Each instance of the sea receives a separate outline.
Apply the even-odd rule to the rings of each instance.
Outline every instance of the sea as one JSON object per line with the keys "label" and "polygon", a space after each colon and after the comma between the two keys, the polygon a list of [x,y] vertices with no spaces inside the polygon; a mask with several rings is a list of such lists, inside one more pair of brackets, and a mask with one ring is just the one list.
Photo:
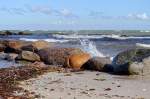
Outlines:
{"label": "sea", "polygon": [[[80,48],[86,52],[90,53],[92,57],[93,56],[106,57],[110,57],[111,60],[119,53],[125,50],[135,48],[150,48],[150,31],[146,30],[96,30],[87,30],[85,31],[45,31],[47,32],[38,31],[37,34],[34,30],[34,33],[30,35],[14,35],[4,36],[0,36],[0,39],[4,39],[29,41],[45,40],[46,41],[56,43],[56,46]],[[12,63],[5,62],[1,60],[0,63],[0,68],[12,65]],[[13,65],[17,65],[15,64],[13,63]]]}

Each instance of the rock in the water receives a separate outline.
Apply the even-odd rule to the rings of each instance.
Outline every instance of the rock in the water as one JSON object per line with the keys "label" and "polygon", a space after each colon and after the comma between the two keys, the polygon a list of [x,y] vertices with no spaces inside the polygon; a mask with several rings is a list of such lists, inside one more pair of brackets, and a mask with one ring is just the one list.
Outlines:
{"label": "rock in the water", "polygon": [[38,41],[33,42],[30,44],[22,47],[22,50],[31,51],[35,51],[36,52],[41,49],[47,48],[53,45],[48,42],[41,40]]}
{"label": "rock in the water", "polygon": [[[150,61],[148,57],[150,56],[150,49],[132,49],[130,50],[129,50],[122,52],[115,57],[113,61],[113,72],[119,74],[143,74],[144,72],[144,68],[149,68],[150,66],[146,64],[149,64]],[[150,69],[147,71],[150,72]]]}
{"label": "rock in the water", "polygon": [[35,61],[40,61],[40,58],[38,54],[28,51],[22,51],[22,53],[20,53],[18,57],[15,59],[20,60],[25,60],[34,62]]}
{"label": "rock in the water", "polygon": [[38,53],[42,61],[43,61],[47,64],[52,65],[56,65],[67,66],[66,59],[71,55],[77,53],[85,53],[83,51],[77,48],[44,48],[46,49],[42,49],[38,51]]}
{"label": "rock in the water", "polygon": [[90,70],[92,70],[103,71],[105,66],[108,66],[106,65],[111,64],[111,62],[110,58],[104,57],[94,57],[90,59],[84,64],[84,68]]}
{"label": "rock in the water", "polygon": [[91,57],[89,54],[85,53],[80,53],[78,54],[74,54],[70,55],[67,59],[67,67],[70,67],[77,70],[80,69],[81,69],[81,68]]}

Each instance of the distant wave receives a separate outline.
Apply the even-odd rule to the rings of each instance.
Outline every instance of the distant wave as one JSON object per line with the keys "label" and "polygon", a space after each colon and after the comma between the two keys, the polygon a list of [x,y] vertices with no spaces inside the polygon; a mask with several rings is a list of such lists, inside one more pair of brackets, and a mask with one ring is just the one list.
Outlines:
{"label": "distant wave", "polygon": [[56,38],[57,38],[61,39],[59,38],[64,39],[100,39],[107,38],[120,40],[135,39],[150,39],[150,36],[125,36],[113,34],[111,35],[80,35],[82,34],[76,35],[78,34],[66,35],[56,34],[54,35],[52,36]]}
{"label": "distant wave", "polygon": [[31,41],[35,42],[33,41],[43,40],[49,42],[60,42],[58,43],[68,42],[70,40],[64,40],[52,39],[34,39],[24,38],[20,38],[20,40],[27,41]]}
{"label": "distant wave", "polygon": [[93,38],[97,38],[98,39],[103,37],[96,35],[79,35],[81,34],[77,35],[78,34],[67,35],[55,34],[52,36],[58,38],[71,39],[84,38],[89,39]]}
{"label": "distant wave", "polygon": [[150,44],[148,44],[136,43],[136,46],[142,48],[146,48],[150,49]]}

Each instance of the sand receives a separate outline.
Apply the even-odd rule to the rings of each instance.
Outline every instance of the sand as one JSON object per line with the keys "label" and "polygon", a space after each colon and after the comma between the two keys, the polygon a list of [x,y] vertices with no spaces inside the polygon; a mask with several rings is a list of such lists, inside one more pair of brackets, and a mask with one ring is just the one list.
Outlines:
{"label": "sand", "polygon": [[[150,81],[150,77],[134,76],[124,76],[114,75],[100,72],[84,71],[80,71],[82,72],[77,72],[61,73],[53,72],[47,73],[38,77],[39,78],[34,78],[24,81],[20,82],[19,86],[33,93],[33,92],[37,95],[37,99],[150,99],[150,85],[149,87]],[[20,93],[16,93],[18,94],[22,95]]]}

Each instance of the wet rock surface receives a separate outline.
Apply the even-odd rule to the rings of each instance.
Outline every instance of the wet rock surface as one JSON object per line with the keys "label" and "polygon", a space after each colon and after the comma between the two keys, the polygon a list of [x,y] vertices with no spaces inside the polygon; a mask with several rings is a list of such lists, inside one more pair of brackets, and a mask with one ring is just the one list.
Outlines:
{"label": "wet rock surface", "polygon": [[94,57],[90,59],[84,64],[83,68],[90,70],[105,71],[103,70],[107,68],[104,66],[108,66],[107,65],[111,64],[111,62],[110,58],[104,57]]}

